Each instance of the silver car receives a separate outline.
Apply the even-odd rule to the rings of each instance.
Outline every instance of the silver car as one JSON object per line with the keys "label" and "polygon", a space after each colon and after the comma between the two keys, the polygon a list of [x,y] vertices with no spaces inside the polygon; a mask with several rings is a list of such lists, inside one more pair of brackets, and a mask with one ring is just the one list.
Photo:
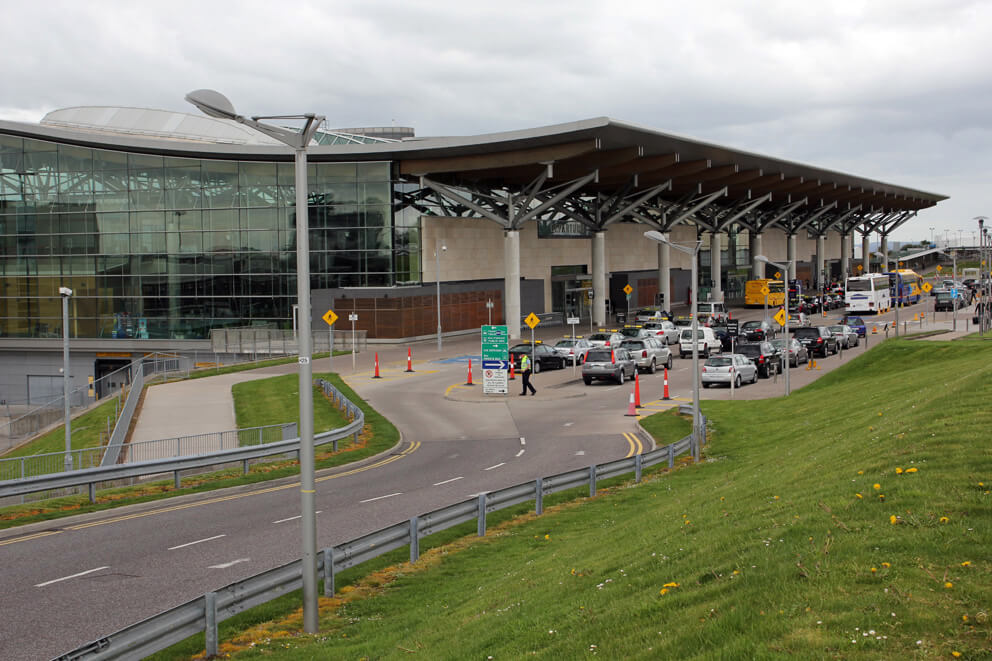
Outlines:
{"label": "silver car", "polygon": [[[789,352],[789,361],[791,367],[797,367],[801,363],[809,363],[809,355],[806,347],[793,337],[790,337],[789,340],[791,344]],[[778,349],[781,355],[785,355],[786,338],[782,337],[770,341],[773,346]]]}
{"label": "silver car", "polygon": [[619,333],[614,331],[601,330],[590,335],[588,341],[592,347],[618,347],[624,338]]}
{"label": "silver car", "polygon": [[586,361],[582,367],[583,382],[587,385],[591,385],[594,380],[610,380],[622,385],[626,379],[633,379],[637,366],[625,348],[620,347],[616,348],[594,347],[587,354]]}
{"label": "silver car", "polygon": [[655,337],[645,337],[637,339],[628,339],[623,341],[621,346],[629,352],[637,365],[640,372],[655,373],[657,367],[662,366],[668,369],[672,369],[672,356],[669,348]]}
{"label": "silver car", "polygon": [[642,325],[644,329],[655,333],[659,340],[668,345],[675,344],[678,340],[679,330],[673,322],[666,320],[654,322],[647,322]]}
{"label": "silver car", "polygon": [[583,338],[572,338],[568,337],[558,341],[553,348],[555,352],[562,356],[566,362],[573,365],[577,365],[583,362],[587,353],[591,347],[588,341]]}
{"label": "silver car", "polygon": [[838,344],[845,349],[858,345],[859,341],[858,333],[852,328],[846,325],[831,325],[827,328],[833,335],[837,337]]}
{"label": "silver car", "polygon": [[740,354],[721,354],[707,359],[701,370],[700,381],[703,387],[707,388],[713,384],[724,384],[739,387],[744,383],[754,383],[758,380],[757,367],[749,358]]}

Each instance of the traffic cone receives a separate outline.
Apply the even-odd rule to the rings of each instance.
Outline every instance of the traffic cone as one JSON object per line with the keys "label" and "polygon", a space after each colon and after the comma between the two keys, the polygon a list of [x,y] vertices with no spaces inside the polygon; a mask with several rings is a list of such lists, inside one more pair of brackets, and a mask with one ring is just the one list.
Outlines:
{"label": "traffic cone", "polygon": [[668,369],[667,366],[664,370],[664,389],[663,400],[670,400],[669,392]]}
{"label": "traffic cone", "polygon": [[412,352],[410,348],[408,346],[408,352],[407,367],[406,372],[409,373],[415,372],[414,371],[412,367]]}
{"label": "traffic cone", "polygon": [[629,404],[627,412],[624,416],[631,416],[635,417],[638,415],[636,409],[635,400],[635,396],[633,392],[631,392],[629,400]]}
{"label": "traffic cone", "polygon": [[641,405],[639,382],[639,373],[635,368],[635,380],[634,389],[635,407],[640,409]]}
{"label": "traffic cone", "polygon": [[474,385],[472,379],[472,362],[470,357],[468,364],[468,375],[467,382],[463,385],[470,386]]}
{"label": "traffic cone", "polygon": [[914,314],[913,322],[914,321],[919,321],[920,319],[920,315],[918,314]]}
{"label": "traffic cone", "polygon": [[872,334],[877,334],[878,332],[877,324],[872,327]]}
{"label": "traffic cone", "polygon": [[374,376],[372,377],[377,379],[381,378],[379,371],[379,361],[378,354],[376,351],[375,355],[374,370]]}
{"label": "traffic cone", "polygon": [[510,362],[509,360],[510,364],[509,375],[508,380],[515,380],[515,375],[514,362],[511,356]]}

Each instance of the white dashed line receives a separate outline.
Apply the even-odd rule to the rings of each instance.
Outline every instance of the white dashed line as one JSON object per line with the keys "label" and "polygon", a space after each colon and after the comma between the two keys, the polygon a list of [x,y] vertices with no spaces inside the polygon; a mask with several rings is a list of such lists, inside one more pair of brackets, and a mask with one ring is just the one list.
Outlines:
{"label": "white dashed line", "polygon": [[109,569],[109,566],[103,566],[96,568],[71,575],[41,583],[35,585],[35,587],[42,587],[63,581],[68,580],[86,575],[95,572],[107,569]]}
{"label": "white dashed line", "polygon": [[524,451],[526,450],[522,449],[515,455],[515,457],[519,457],[523,454],[526,452]]}
{"label": "white dashed line", "polygon": [[397,496],[402,495],[402,491],[386,495],[368,499],[359,501],[361,503],[366,503]]}
{"label": "white dashed line", "polygon": [[583,456],[585,455],[585,451],[580,450],[575,453],[576,456]]}
{"label": "white dashed line", "polygon": [[[297,516],[290,517],[272,522],[272,524],[278,524],[295,520],[302,518],[302,515],[295,515]],[[318,510],[314,514],[319,514],[322,512]]]}
{"label": "white dashed line", "polygon": [[228,568],[237,564],[245,562],[249,562],[250,558],[240,558],[227,563],[209,566],[208,568],[215,569],[223,569]]}
{"label": "white dashed line", "polygon": [[166,550],[174,550],[183,548],[201,543],[218,539],[227,536],[223,534],[211,537],[171,547]]}
{"label": "white dashed line", "polygon": [[505,465],[505,462],[501,462],[501,463],[491,466],[483,470],[487,471],[495,469]]}
{"label": "white dashed line", "polygon": [[463,478],[464,477],[461,476],[453,478],[447,480],[436,483],[432,486],[439,486],[453,482],[463,479]]}
{"label": "white dashed line", "polygon": [[[525,437],[520,437],[520,444],[522,445],[526,445]],[[567,423],[570,424],[572,423]]]}

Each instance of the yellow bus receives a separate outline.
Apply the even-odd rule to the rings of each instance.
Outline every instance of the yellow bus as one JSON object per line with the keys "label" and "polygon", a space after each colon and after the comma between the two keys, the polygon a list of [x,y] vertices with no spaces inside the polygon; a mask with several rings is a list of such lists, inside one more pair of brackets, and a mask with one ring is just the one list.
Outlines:
{"label": "yellow bus", "polygon": [[766,302],[765,297],[761,291],[766,285],[769,290],[767,301],[767,306],[784,306],[785,298],[784,282],[782,280],[764,279],[747,280],[745,287],[745,306],[763,306]]}

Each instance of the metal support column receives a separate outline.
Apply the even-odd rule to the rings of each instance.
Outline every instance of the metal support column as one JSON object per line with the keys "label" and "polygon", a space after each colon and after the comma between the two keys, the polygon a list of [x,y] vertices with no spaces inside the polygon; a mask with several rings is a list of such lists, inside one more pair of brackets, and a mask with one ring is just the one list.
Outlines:
{"label": "metal support column", "polygon": [[519,230],[508,230],[505,234],[504,246],[505,278],[504,286],[505,292],[505,322],[507,326],[508,336],[511,340],[519,340],[520,334],[521,305],[520,300],[520,243]]}
{"label": "metal support column", "polygon": [[826,277],[825,272],[825,236],[821,234],[817,236],[816,261],[816,272],[815,277],[816,287],[822,292],[825,287],[825,281]]}
{"label": "metal support column", "polygon": [[870,238],[867,233],[862,235],[862,263],[863,269],[862,274],[866,274],[870,273],[870,258],[871,254],[870,247]]}
{"label": "metal support column", "polygon": [[[787,260],[788,266],[787,281],[796,280],[796,248],[797,238],[795,234],[791,233],[787,235]],[[786,291],[788,291],[788,283],[786,283]]]}
{"label": "metal support column", "polygon": [[763,263],[755,260],[755,256],[763,254],[763,234],[759,232],[752,232],[750,235],[749,250],[751,257],[751,279],[760,279],[764,277],[765,269]]}
{"label": "metal support column", "polygon": [[593,233],[591,246],[592,252],[591,256],[592,268],[592,285],[594,290],[593,311],[594,325],[604,326],[607,321],[607,310],[605,304],[609,294],[607,287],[606,269],[605,232],[600,231]]}
{"label": "metal support column", "polygon": [[666,244],[659,243],[657,247],[658,259],[658,290],[662,297],[662,309],[671,311],[672,307],[671,284],[671,264],[670,247]]}
{"label": "metal support column", "polygon": [[851,253],[850,246],[851,235],[842,233],[841,238],[840,265],[840,278],[841,282],[844,282],[850,271],[850,259]]}
{"label": "metal support column", "polygon": [[710,249],[710,274],[712,282],[711,295],[711,301],[723,301],[723,294],[721,281],[722,277],[722,265],[721,261],[722,245],[721,232],[711,232]]}

